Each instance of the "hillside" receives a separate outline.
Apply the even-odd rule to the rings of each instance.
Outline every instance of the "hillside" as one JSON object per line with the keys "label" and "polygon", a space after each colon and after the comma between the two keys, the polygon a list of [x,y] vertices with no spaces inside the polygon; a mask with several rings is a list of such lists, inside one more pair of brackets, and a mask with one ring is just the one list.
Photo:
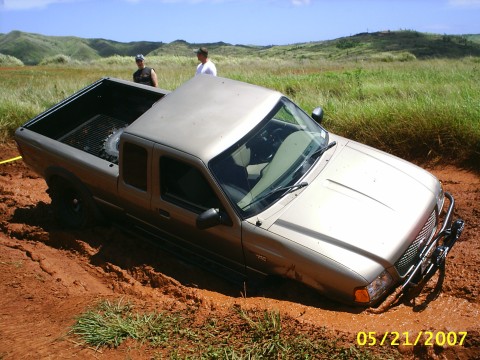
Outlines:
{"label": "hillside", "polygon": [[96,59],[115,55],[124,56],[133,56],[138,53],[142,53],[146,55],[160,55],[164,54],[182,56],[191,56],[193,49],[203,46],[207,46],[213,54],[225,56],[291,57],[302,59],[313,59],[324,58],[334,60],[366,59],[378,56],[391,56],[400,59],[407,57],[420,59],[431,58],[459,58],[467,56],[480,56],[480,35],[471,34],[462,36],[456,35],[448,35],[430,34],[407,30],[405,31],[389,31],[370,33],[364,33],[332,40],[284,45],[259,46],[243,45],[234,45],[222,42],[205,44],[189,43],[183,40],[177,40],[170,43],[141,41],[124,43],[105,39],[87,39],[70,36],[46,36],[38,34],[13,31],[7,34],[0,34],[0,54],[8,55],[18,59],[28,65],[36,65],[44,59],[61,54],[66,55],[77,61],[91,61]]}
{"label": "hillside", "polygon": [[122,43],[114,41],[102,39],[86,39],[69,36],[46,36],[38,34],[28,33],[17,31],[13,31],[9,33],[0,35],[0,53],[12,56],[19,59],[24,63],[30,65],[34,65],[46,58],[61,54],[69,56],[73,59],[81,61],[87,61],[94,60],[101,57],[106,57],[114,55],[133,56],[139,52],[149,53],[151,51],[160,47],[163,43],[147,42],[143,41],[128,43]]}

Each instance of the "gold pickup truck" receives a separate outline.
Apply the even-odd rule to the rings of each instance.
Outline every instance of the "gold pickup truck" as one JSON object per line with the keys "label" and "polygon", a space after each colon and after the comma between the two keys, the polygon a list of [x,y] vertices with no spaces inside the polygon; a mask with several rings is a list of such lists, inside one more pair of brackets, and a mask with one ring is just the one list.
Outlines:
{"label": "gold pickup truck", "polygon": [[101,79],[32,119],[16,130],[15,138],[25,163],[46,179],[55,214],[60,224],[75,228],[90,226],[106,219],[155,242],[170,251],[234,280],[244,281],[258,275],[288,277],[316,289],[322,294],[345,303],[366,306],[377,305],[391,293],[404,293],[420,286],[445,264],[445,258],[463,230],[463,220],[453,221],[454,198],[443,191],[440,182],[427,171],[394,156],[329,132],[321,125],[323,112],[319,106],[309,116],[292,101],[277,91],[229,79],[204,75],[194,77],[171,92],[112,78]]}

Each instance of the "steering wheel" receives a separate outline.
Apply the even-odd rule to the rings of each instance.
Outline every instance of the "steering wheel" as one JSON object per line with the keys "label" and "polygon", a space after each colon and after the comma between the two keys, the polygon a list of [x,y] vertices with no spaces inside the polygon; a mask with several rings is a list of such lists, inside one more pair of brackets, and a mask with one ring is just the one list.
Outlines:
{"label": "steering wheel", "polygon": [[298,160],[307,147],[311,142],[312,138],[305,131],[296,131],[287,137],[276,152],[272,160],[262,172],[262,177],[245,197],[238,202],[238,204],[241,208],[246,206],[248,204],[256,197],[279,180]]}
{"label": "steering wheel", "polygon": [[282,135],[283,133],[283,129],[279,128],[275,128],[272,132],[268,133],[266,132],[262,134],[262,139],[265,143],[264,148],[269,150],[269,154],[264,154],[264,156],[262,160],[265,160],[262,162],[270,162],[280,146],[281,146],[283,139]]}

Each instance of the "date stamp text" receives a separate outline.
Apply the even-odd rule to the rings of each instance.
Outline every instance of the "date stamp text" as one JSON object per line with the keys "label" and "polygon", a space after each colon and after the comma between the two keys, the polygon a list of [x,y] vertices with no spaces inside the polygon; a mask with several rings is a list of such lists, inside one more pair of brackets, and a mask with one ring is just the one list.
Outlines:
{"label": "date stamp text", "polygon": [[450,332],[440,331],[421,331],[415,334],[408,332],[395,332],[397,331],[386,332],[382,335],[375,332],[368,332],[362,331],[357,333],[357,345],[362,346],[384,346],[388,345],[395,346],[414,346],[418,345],[429,346],[462,346],[464,343],[467,336],[467,331]]}

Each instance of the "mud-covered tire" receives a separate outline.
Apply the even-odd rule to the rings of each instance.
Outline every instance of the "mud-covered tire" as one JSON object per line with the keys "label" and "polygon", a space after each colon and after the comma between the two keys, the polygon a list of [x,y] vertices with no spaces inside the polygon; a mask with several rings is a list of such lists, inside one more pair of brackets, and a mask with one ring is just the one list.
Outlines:
{"label": "mud-covered tire", "polygon": [[49,188],[49,192],[51,199],[51,203],[55,217],[59,224],[62,226],[73,229],[81,229],[90,227],[94,225],[96,221],[95,212],[95,207],[91,195],[84,189],[80,186],[72,184],[70,181],[60,178],[51,183]]}

